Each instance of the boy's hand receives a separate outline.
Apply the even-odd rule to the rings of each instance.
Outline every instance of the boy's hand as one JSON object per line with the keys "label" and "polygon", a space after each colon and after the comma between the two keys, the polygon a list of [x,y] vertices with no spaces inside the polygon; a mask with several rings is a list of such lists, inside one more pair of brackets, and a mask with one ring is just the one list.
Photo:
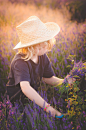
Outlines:
{"label": "boy's hand", "polygon": [[47,108],[46,111],[48,114],[50,110],[51,115],[55,118],[55,115],[60,116],[61,116],[61,113],[57,110],[51,106]]}
{"label": "boy's hand", "polygon": [[76,80],[76,79],[71,77],[70,79],[70,75],[67,75],[66,77],[69,84],[72,85]]}
{"label": "boy's hand", "polygon": [[71,78],[67,80],[69,81],[68,82],[70,85],[74,83],[76,80],[75,78]]}

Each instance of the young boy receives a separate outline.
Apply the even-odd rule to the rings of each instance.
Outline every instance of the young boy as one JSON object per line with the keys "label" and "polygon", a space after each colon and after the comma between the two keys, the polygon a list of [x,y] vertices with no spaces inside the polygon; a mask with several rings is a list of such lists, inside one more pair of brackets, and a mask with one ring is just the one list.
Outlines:
{"label": "young boy", "polygon": [[11,63],[9,76],[9,80],[7,84],[7,93],[9,96],[11,102],[14,103],[15,101],[20,99],[24,105],[25,101],[26,103],[25,97],[28,97],[31,101],[35,100],[35,103],[41,107],[43,108],[44,100],[45,102],[45,108],[44,110],[49,113],[49,110],[54,118],[56,114],[60,119],[63,115],[58,111],[48,104],[37,92],[39,86],[42,79],[48,84],[53,85],[58,85],[58,84],[63,82],[65,80],[63,79],[57,78],[54,73],[49,60],[46,54],[49,50],[50,51],[55,43],[55,39],[54,37],[59,33],[60,29],[60,28],[56,23],[52,22],[43,23],[39,18],[35,16],[31,16],[25,21],[18,26],[17,25],[17,30],[20,40],[20,41],[14,48],[14,49],[18,49],[18,52],[13,59]]}

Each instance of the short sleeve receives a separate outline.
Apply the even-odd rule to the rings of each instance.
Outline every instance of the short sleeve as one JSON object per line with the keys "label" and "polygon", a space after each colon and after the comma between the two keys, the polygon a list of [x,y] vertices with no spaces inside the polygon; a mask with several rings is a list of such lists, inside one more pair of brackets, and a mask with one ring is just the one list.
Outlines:
{"label": "short sleeve", "polygon": [[55,75],[55,74],[51,66],[51,64],[46,54],[45,56],[45,60],[44,58],[45,62],[44,69],[43,77],[45,78],[49,78]]}
{"label": "short sleeve", "polygon": [[30,83],[30,75],[28,65],[25,61],[20,59],[21,60],[17,60],[14,64],[13,67],[14,77],[15,81],[15,85],[16,85],[22,81],[29,81]]}

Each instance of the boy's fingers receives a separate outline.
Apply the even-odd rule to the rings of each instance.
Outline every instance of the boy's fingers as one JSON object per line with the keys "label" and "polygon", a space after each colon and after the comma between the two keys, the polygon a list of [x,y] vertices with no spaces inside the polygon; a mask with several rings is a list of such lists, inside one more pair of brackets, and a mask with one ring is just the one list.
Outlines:
{"label": "boy's fingers", "polygon": [[72,79],[68,79],[68,83],[71,84],[77,80],[74,78],[70,78]]}
{"label": "boy's fingers", "polygon": [[73,78],[73,82],[77,81],[75,80],[77,79]]}

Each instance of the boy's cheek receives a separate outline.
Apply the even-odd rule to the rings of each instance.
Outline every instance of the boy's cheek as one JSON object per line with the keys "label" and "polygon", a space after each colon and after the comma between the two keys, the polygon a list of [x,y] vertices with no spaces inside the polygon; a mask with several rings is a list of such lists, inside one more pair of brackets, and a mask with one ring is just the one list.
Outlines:
{"label": "boy's cheek", "polygon": [[34,51],[35,54],[38,54],[39,53],[39,49],[37,48],[35,48]]}

